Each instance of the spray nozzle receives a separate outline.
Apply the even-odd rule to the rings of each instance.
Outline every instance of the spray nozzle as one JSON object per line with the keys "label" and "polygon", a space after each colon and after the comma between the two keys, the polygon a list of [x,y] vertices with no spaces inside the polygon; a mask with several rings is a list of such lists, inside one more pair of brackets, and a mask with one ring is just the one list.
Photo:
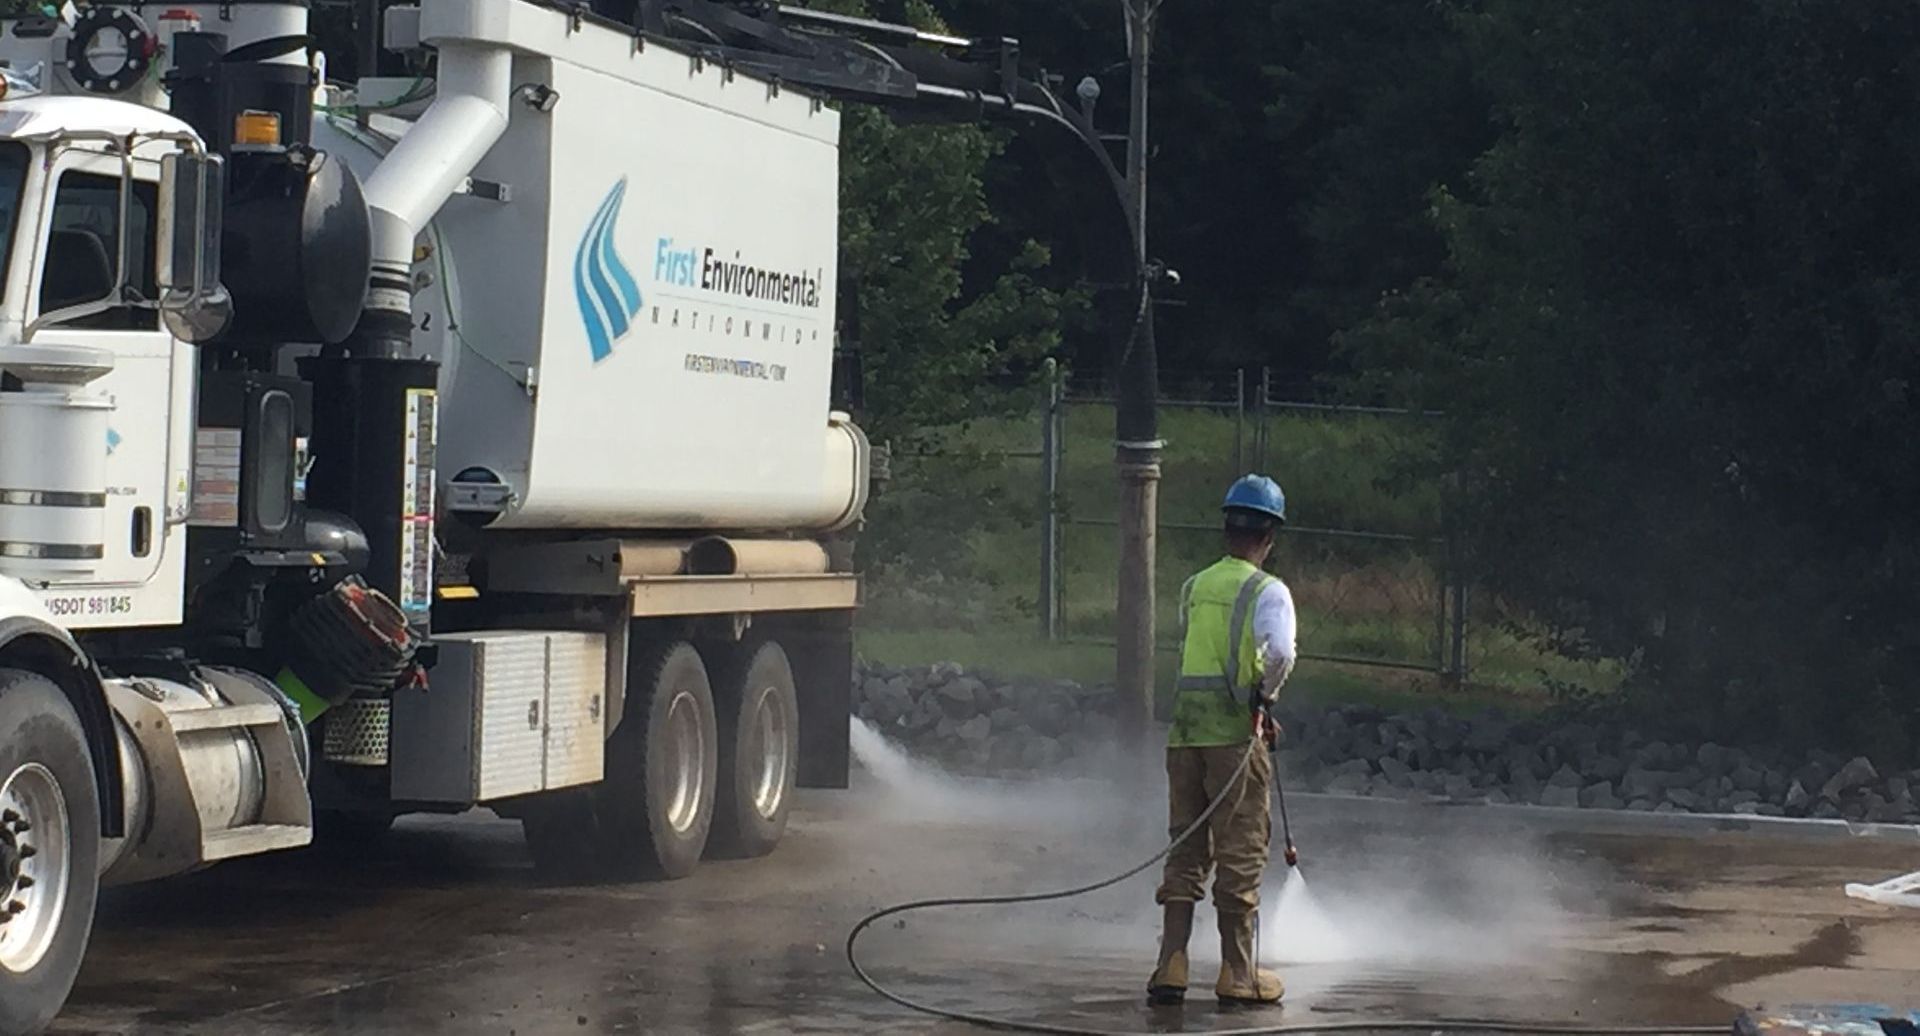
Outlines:
{"label": "spray nozzle", "polygon": [[1284,859],[1288,867],[1297,869],[1299,861],[1299,855],[1295,846],[1289,843],[1284,852]]}

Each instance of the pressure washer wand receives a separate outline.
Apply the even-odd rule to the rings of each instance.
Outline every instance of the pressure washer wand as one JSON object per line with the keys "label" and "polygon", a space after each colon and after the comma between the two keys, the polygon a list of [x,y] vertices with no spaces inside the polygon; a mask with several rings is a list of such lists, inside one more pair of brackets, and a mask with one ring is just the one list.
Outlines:
{"label": "pressure washer wand", "polygon": [[1280,774],[1277,747],[1270,751],[1273,774],[1273,780],[1281,817],[1285,846],[1283,858],[1289,868],[1298,868],[1299,855],[1291,834],[1283,784]]}
{"label": "pressure washer wand", "polygon": [[1278,801],[1285,847],[1283,857],[1288,867],[1297,869],[1299,855],[1291,834],[1283,783],[1281,778],[1278,743],[1281,727],[1273,716],[1271,705],[1255,705],[1256,719],[1265,721],[1260,733],[1266,738],[1274,789]]}

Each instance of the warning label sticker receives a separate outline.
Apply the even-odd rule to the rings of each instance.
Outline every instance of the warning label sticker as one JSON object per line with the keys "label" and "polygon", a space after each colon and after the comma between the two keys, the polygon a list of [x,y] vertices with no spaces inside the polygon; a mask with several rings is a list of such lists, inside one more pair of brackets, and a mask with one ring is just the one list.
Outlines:
{"label": "warning label sticker", "polygon": [[240,524],[240,496],[242,433],[238,428],[200,427],[196,429],[191,498],[190,525],[230,527]]}

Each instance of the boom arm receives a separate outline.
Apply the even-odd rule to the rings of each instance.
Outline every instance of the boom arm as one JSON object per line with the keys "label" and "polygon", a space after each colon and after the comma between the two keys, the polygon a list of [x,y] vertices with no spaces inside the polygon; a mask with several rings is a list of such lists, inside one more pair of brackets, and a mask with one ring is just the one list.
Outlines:
{"label": "boom arm", "polygon": [[[1097,221],[1106,228],[1128,228],[1125,181],[1086,113],[1062,101],[1056,76],[1022,77],[1019,42],[1006,38],[968,38],[925,32],[908,26],[834,14],[765,0],[603,0],[591,5],[580,0],[531,0],[536,3],[625,28],[640,39],[666,39],[708,61],[839,100],[875,105],[908,120],[967,122],[995,119],[1066,132],[1034,136],[1050,162],[1092,159],[1110,185],[1118,219]],[[1141,273],[1128,268],[1129,280]],[[624,20],[594,10],[620,14]]]}

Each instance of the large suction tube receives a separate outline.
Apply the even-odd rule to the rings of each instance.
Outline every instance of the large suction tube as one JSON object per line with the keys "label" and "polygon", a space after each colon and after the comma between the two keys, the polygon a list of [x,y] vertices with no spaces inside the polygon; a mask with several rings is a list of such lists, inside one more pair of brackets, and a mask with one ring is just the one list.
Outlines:
{"label": "large suction tube", "polygon": [[690,575],[803,575],[822,574],[829,571],[829,556],[821,543],[807,540],[750,540],[714,536],[695,541],[686,549],[686,572]]}
{"label": "large suction tube", "polygon": [[369,295],[369,310],[410,312],[410,272],[416,237],[507,131],[511,98],[512,56],[504,49],[450,40],[438,42],[438,75],[435,101],[383,160],[367,182],[364,191],[373,221],[374,283]]}
{"label": "large suction tube", "polygon": [[688,540],[667,541],[629,541],[621,543],[619,554],[622,577],[627,578],[671,576],[684,574],[687,570],[687,553],[696,541]]}

